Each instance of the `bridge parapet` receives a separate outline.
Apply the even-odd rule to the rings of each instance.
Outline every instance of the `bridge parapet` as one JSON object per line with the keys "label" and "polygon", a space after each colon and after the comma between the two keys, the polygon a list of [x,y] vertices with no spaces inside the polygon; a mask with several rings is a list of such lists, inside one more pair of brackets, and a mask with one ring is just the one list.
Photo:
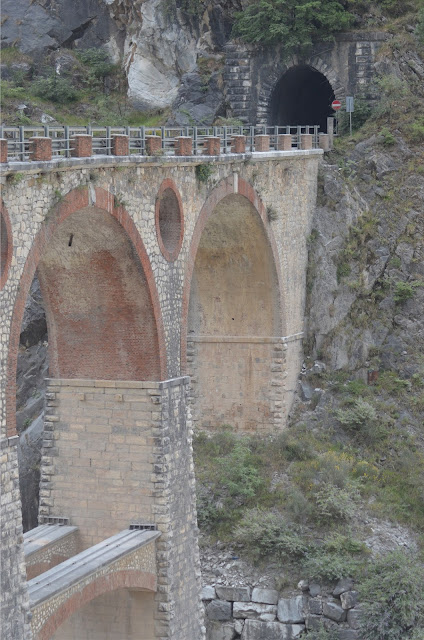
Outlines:
{"label": "bridge parapet", "polygon": [[34,639],[41,640],[48,640],[65,620],[92,600],[106,593],[120,589],[143,589],[151,592],[156,591],[156,558],[155,541],[161,534],[157,531],[135,530],[124,530],[53,568],[28,583],[32,619],[31,623]]}
{"label": "bridge parapet", "polygon": [[318,125],[280,126],[257,125],[253,126],[192,127],[175,128],[119,127],[64,126],[56,127],[0,127],[1,162],[48,161],[54,158],[89,157],[101,155],[114,156],[206,156],[228,155],[236,153],[276,151],[293,149],[322,148],[322,140]]}
{"label": "bridge parapet", "polygon": [[27,577],[28,580],[32,579],[73,556],[77,553],[77,541],[75,535],[78,529],[77,527],[57,524],[44,524],[24,534],[24,549]]}

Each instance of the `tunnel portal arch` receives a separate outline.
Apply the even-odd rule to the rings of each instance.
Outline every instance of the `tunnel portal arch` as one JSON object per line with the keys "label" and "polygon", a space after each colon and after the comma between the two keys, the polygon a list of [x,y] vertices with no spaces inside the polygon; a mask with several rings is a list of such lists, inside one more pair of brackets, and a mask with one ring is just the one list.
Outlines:
{"label": "tunnel portal arch", "polygon": [[330,105],[336,96],[333,86],[322,72],[307,64],[303,64],[290,67],[285,71],[276,84],[272,93],[270,103],[270,114],[271,122],[276,125],[319,125],[321,131],[327,132],[327,118],[335,114]]}

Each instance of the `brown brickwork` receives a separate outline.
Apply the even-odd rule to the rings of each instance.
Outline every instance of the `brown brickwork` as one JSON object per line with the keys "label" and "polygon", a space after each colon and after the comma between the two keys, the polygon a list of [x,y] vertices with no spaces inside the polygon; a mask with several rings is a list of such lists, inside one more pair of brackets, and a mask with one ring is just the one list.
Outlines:
{"label": "brown brickwork", "polygon": [[204,145],[204,154],[207,155],[211,155],[213,156],[220,155],[220,138],[218,137],[207,137],[209,138],[205,138]]}
{"label": "brown brickwork", "polygon": [[7,139],[1,138],[0,141],[0,163],[7,163],[8,161]]}
{"label": "brown brickwork", "polygon": [[187,136],[176,137],[175,144],[175,154],[178,156],[192,156],[192,138]]}
{"label": "brown brickwork", "polygon": [[130,154],[129,149],[129,136],[125,135],[118,134],[112,136],[112,154],[116,156],[127,156]]}
{"label": "brown brickwork", "polygon": [[1,246],[0,269],[0,291],[6,282],[12,257],[13,247],[13,243],[12,232],[9,215],[2,201],[0,204],[0,242]]}
{"label": "brown brickwork", "polygon": [[160,136],[146,136],[146,151],[147,155],[152,156],[159,155],[162,150],[162,141]]}
{"label": "brown brickwork", "polygon": [[[10,334],[6,389],[6,407],[8,435],[13,436],[16,432],[16,375],[17,357],[22,319],[28,292],[38,265],[55,232],[66,219],[76,212],[89,206],[88,188],[73,190],[66,195],[62,202],[58,204],[45,225],[41,228],[34,241],[20,280],[20,286],[14,308]],[[146,278],[153,309],[157,334],[161,378],[165,378],[167,367],[166,362],[165,339],[161,312],[152,270],[145,248],[134,222],[122,206],[116,207],[114,197],[111,193],[96,187],[96,207],[109,213],[120,222],[132,243],[139,258]],[[50,369],[53,376],[57,370],[57,353],[53,353]],[[54,336],[54,329],[51,325],[48,332]],[[104,364],[114,356],[110,353]],[[78,354],[71,357],[75,363]]]}
{"label": "brown brickwork", "polygon": [[300,148],[303,150],[309,150],[313,148],[313,138],[312,134],[301,134],[300,139]]}
{"label": "brown brickwork", "polygon": [[232,153],[245,153],[246,149],[246,136],[242,135],[236,135],[231,137],[231,149]]}
{"label": "brown brickwork", "polygon": [[281,134],[276,136],[276,147],[278,151],[287,151],[292,149],[292,136],[289,134]]}
{"label": "brown brickwork", "polygon": [[46,619],[46,622],[39,632],[34,636],[34,640],[50,640],[58,628],[74,613],[99,596],[122,589],[144,589],[148,591],[154,591],[156,588],[156,576],[143,572],[132,570],[124,570],[99,578],[75,593],[52,615]]}
{"label": "brown brickwork", "polygon": [[184,224],[183,205],[181,197],[175,182],[171,179],[167,178],[162,183],[157,194],[155,209],[155,222],[157,238],[159,246],[164,257],[170,262],[176,259],[180,251],[184,236]]}
{"label": "brown brickwork", "polygon": [[319,136],[319,147],[325,151],[329,151],[330,149],[330,139],[329,134],[320,133]]}
{"label": "brown brickwork", "polygon": [[70,142],[71,150],[71,157],[92,157],[92,135],[79,134],[72,137]]}
{"label": "brown brickwork", "polygon": [[256,134],[254,143],[255,145],[255,151],[260,152],[264,152],[269,151],[270,147],[270,136],[268,135],[257,135]]}
{"label": "brown brickwork", "polygon": [[29,145],[30,161],[50,161],[52,158],[52,139],[49,137],[43,137],[33,137],[29,139]]}
{"label": "brown brickwork", "polygon": [[[218,203],[227,196],[238,193],[253,205],[260,217],[271,249],[278,279],[278,292],[283,290],[282,277],[280,263],[278,259],[278,251],[275,239],[266,214],[266,209],[259,196],[251,185],[241,177],[230,177],[221,181],[210,194],[199,214],[192,237],[190,248],[190,255],[185,269],[181,323],[181,368],[183,373],[187,373],[187,337],[189,304],[194,265],[201,237],[209,218],[213,214]],[[284,336],[285,328],[283,319],[282,331]]]}

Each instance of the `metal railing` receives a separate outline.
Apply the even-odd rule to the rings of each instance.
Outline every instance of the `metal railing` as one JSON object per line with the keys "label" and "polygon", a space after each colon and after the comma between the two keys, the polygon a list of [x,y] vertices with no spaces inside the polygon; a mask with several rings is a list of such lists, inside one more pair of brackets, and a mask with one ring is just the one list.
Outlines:
{"label": "metal railing", "polygon": [[277,150],[277,136],[284,134],[292,135],[292,149],[301,149],[301,135],[312,134],[312,148],[319,148],[319,125],[269,126],[264,125],[248,126],[181,127],[137,127],[123,126],[119,127],[77,126],[18,126],[14,127],[0,126],[0,138],[7,139],[7,152],[8,161],[27,161],[31,159],[29,139],[36,136],[50,137],[52,141],[52,157],[71,158],[73,136],[84,134],[92,136],[92,155],[112,155],[112,141],[114,135],[126,135],[129,139],[129,155],[147,155],[146,137],[153,135],[159,136],[161,140],[161,148],[160,155],[175,155],[176,139],[183,136],[192,138],[192,156],[204,155],[205,140],[210,137],[220,137],[220,154],[231,153],[231,140],[233,136],[242,135],[246,136],[246,152],[255,152],[255,137],[259,135],[270,135],[270,150]]}

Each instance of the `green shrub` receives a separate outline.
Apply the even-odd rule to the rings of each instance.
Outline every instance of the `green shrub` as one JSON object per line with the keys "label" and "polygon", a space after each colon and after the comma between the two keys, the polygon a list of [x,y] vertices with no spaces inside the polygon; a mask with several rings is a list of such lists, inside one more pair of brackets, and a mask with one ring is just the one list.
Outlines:
{"label": "green shrub", "polygon": [[422,286],[421,282],[406,282],[400,281],[395,284],[394,300],[396,304],[403,304],[414,297],[416,287]]}
{"label": "green shrub", "polygon": [[344,488],[340,488],[330,483],[325,483],[315,492],[316,510],[319,522],[329,525],[342,521],[346,521],[352,518],[356,512],[356,504],[359,498],[359,492],[356,486],[351,486]]}
{"label": "green shrub", "polygon": [[77,56],[82,63],[89,69],[89,75],[91,79],[103,80],[106,76],[111,74],[115,70],[116,66],[110,62],[107,52],[102,49],[94,48],[90,48],[78,52]]}
{"label": "green shrub", "polygon": [[302,637],[303,640],[339,640],[339,634],[337,629],[331,628],[327,630],[324,626],[323,622],[320,620],[320,625],[318,629],[308,631],[305,636],[304,634]]}
{"label": "green shrub", "polygon": [[375,561],[368,567],[368,575],[361,582],[359,587],[360,597],[363,613],[360,630],[360,635],[363,640],[406,640],[410,638],[420,638],[424,632],[424,568],[414,555],[403,552],[397,551]]}
{"label": "green shrub", "polygon": [[255,560],[263,558],[274,557],[280,559],[293,559],[303,557],[308,550],[308,546],[302,538],[298,529],[294,529],[281,514],[258,509],[254,509],[246,512],[240,523],[234,531],[234,540],[244,545]]}
{"label": "green shrub", "polygon": [[337,0],[259,0],[248,5],[244,11],[237,14],[234,26],[234,34],[247,42],[270,45],[276,43],[280,43],[282,48],[282,55],[286,58],[298,49],[305,51],[310,47],[315,40],[321,41],[331,39],[333,34],[349,27],[353,21],[353,17]]}
{"label": "green shrub", "polygon": [[317,549],[315,548],[306,553],[302,563],[302,569],[310,580],[320,580],[335,581],[347,577],[355,577],[359,575],[364,562],[363,558],[344,553],[339,554],[323,549]]}
{"label": "green shrub", "polygon": [[260,476],[250,449],[245,445],[243,441],[238,441],[234,446],[233,450],[226,456],[217,461],[220,473],[219,476],[220,482],[230,496],[237,499],[238,504],[243,504],[250,498],[254,497],[263,482]]}
{"label": "green shrub", "polygon": [[393,146],[396,142],[396,140],[392,133],[387,128],[383,128],[380,133],[379,136],[379,140],[383,146]]}
{"label": "green shrub", "polygon": [[201,183],[207,183],[213,172],[213,166],[210,164],[198,164],[200,165],[196,165],[195,172],[197,180]]}
{"label": "green shrub", "polygon": [[360,398],[359,398],[354,401],[353,406],[347,409],[340,409],[336,411],[336,416],[339,422],[348,429],[354,431],[360,430],[369,425],[376,422],[377,417],[377,413],[374,407],[367,402]]}
{"label": "green shrub", "polygon": [[416,28],[415,33],[419,42],[423,45],[424,45],[424,5],[420,10],[418,15],[418,19]]}
{"label": "green shrub", "polygon": [[46,78],[41,78],[36,81],[33,86],[33,90],[34,94],[44,99],[61,104],[64,104],[78,100],[78,93],[69,80],[55,73]]}

